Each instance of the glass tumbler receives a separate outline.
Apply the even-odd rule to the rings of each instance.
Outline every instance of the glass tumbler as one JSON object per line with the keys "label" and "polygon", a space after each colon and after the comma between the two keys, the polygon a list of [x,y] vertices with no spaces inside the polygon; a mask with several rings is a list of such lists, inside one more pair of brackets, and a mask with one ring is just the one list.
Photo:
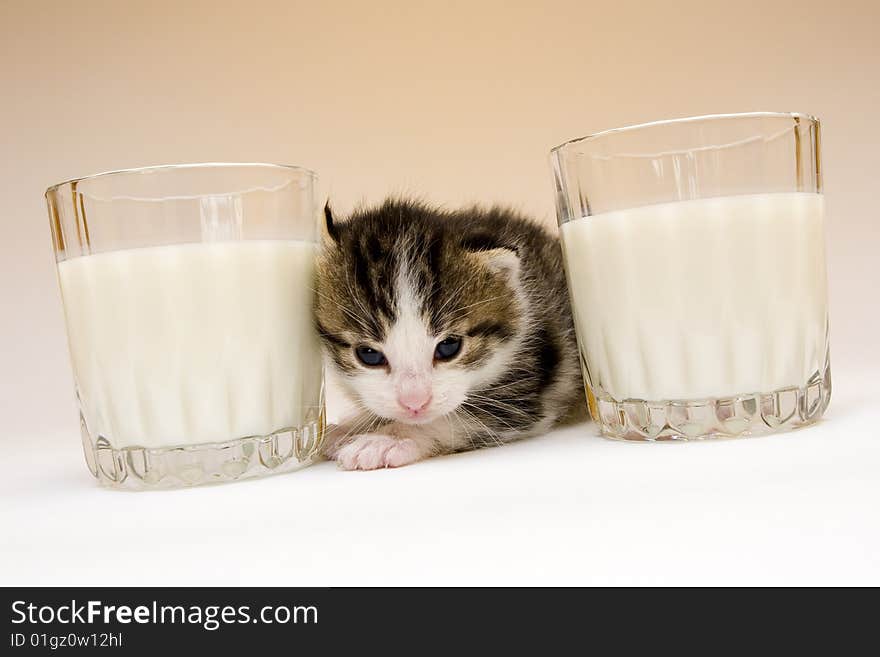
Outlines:
{"label": "glass tumbler", "polygon": [[317,455],[324,432],[323,368],[312,317],[313,279],[318,236],[314,172],[296,167],[262,164],[198,164],[142,168],[101,174],[54,185],[46,194],[80,417],[82,439],[88,468],[102,485],[131,488],[173,487],[226,481],[298,468]]}
{"label": "glass tumbler", "polygon": [[670,120],[606,131],[562,144],[551,152],[559,225],[590,413],[604,436],[627,440],[699,439],[761,433],[810,424],[820,418],[828,405],[831,389],[819,120],[795,113],[751,113]]}

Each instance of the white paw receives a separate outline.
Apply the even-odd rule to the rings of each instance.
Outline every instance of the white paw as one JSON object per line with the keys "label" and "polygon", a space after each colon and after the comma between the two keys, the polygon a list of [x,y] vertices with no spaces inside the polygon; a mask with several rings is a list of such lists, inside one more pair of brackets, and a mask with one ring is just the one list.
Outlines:
{"label": "white paw", "polygon": [[423,459],[427,454],[417,441],[410,438],[402,438],[381,434],[362,434],[354,437],[352,441],[340,448],[333,457],[341,468],[347,470],[370,470],[391,467],[399,467]]}

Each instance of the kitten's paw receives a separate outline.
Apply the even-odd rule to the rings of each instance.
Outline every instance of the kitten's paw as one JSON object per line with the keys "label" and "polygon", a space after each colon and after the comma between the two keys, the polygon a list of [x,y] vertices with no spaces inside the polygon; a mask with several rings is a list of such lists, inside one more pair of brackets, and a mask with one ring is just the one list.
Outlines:
{"label": "kitten's paw", "polygon": [[352,441],[339,449],[333,457],[342,469],[349,470],[370,470],[389,467],[398,467],[412,463],[425,458],[428,454],[417,441],[410,438],[397,438],[393,436],[381,434],[362,434],[354,437]]}

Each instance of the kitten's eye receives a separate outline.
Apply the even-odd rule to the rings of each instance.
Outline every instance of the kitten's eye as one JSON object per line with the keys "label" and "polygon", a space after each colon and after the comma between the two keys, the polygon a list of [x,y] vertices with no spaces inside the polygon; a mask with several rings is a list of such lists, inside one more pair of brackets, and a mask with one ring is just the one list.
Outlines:
{"label": "kitten's eye", "polygon": [[359,360],[365,365],[371,367],[375,367],[387,364],[386,358],[383,353],[370,347],[362,345],[355,348],[355,352]]}
{"label": "kitten's eye", "polygon": [[434,357],[438,360],[448,360],[454,357],[460,350],[462,342],[461,337],[451,336],[439,342],[436,347]]}

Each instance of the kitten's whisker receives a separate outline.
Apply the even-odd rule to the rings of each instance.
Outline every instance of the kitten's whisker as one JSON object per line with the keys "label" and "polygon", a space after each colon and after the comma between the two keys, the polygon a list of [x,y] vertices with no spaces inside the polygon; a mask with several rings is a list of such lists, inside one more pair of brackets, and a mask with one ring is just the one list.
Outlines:
{"label": "kitten's whisker", "polygon": [[348,271],[346,274],[346,282],[351,296],[362,312],[367,316],[371,316],[369,309],[365,306],[363,301],[359,295],[355,294],[350,278]]}
{"label": "kitten's whisker", "polygon": [[365,320],[360,316],[356,314],[349,308],[340,303],[334,299],[315,290],[314,290],[316,294],[330,303],[334,304],[337,307],[351,320],[362,329],[366,328]]}
{"label": "kitten's whisker", "polygon": [[503,442],[500,437],[471,412],[465,408],[463,403],[459,408],[463,412],[467,414],[470,418],[473,421],[480,425],[490,439],[492,439],[495,444],[499,446],[503,444]]}
{"label": "kitten's whisker", "polygon": [[346,269],[345,281],[346,287],[350,297],[357,305],[364,316],[356,315],[351,309],[347,309],[349,316],[353,318],[360,329],[369,335],[370,328],[367,322],[366,318],[372,315],[364,305],[359,295],[355,293],[350,276],[350,272]]}
{"label": "kitten's whisker", "polygon": [[459,422],[472,449],[476,449],[478,446],[471,433],[464,418],[459,415],[459,412],[463,412],[467,414],[466,410],[460,407],[453,412],[455,417]]}
{"label": "kitten's whisker", "polygon": [[468,398],[480,402],[480,404],[469,404],[473,407],[490,409],[494,408],[500,410],[524,417],[531,417],[532,413],[518,406],[512,402],[510,403],[485,397],[482,397],[469,393]]}
{"label": "kitten's whisker", "polygon": [[[503,417],[493,412],[490,407],[482,403],[476,404],[466,400],[461,404],[487,416],[496,421],[502,424],[507,428],[512,430],[516,428],[508,422],[508,418]],[[516,409],[520,411],[519,415],[522,417],[531,419],[533,414],[521,411],[521,409]],[[497,409],[502,412],[505,409]]]}
{"label": "kitten's whisker", "polygon": [[523,370],[511,368],[504,373],[508,375],[522,372],[522,375],[514,381],[502,385],[494,386],[487,388],[479,388],[473,391],[477,393],[486,392],[492,392],[505,389],[514,386],[520,386],[529,381],[537,380],[540,377],[531,370]]}
{"label": "kitten's whisker", "polygon": [[492,394],[497,389],[492,389],[490,390],[473,390],[468,392],[466,396],[467,399],[479,399],[494,404],[511,405],[516,406],[517,402],[524,400],[518,396],[508,397],[504,400],[498,398],[496,395]]}
{"label": "kitten's whisker", "polygon": [[481,300],[464,306],[460,306],[452,309],[448,312],[453,313],[486,303],[496,300],[503,297],[503,295],[496,295],[496,296]]}
{"label": "kitten's whisker", "polygon": [[461,431],[462,435],[467,441],[471,443],[473,449],[473,444],[462,421],[457,412],[457,410],[454,410],[447,414],[447,417],[450,418],[450,425],[452,419],[456,419],[461,427]]}
{"label": "kitten's whisker", "polygon": [[[443,311],[465,288],[468,285],[476,279],[482,272],[475,271],[451,293],[446,300],[437,311],[437,315],[440,315]],[[455,312],[455,308],[453,310],[448,312]]]}
{"label": "kitten's whisker", "polygon": [[[516,431],[516,427],[510,425],[507,421],[481,407],[478,407],[470,404],[469,406],[487,415],[497,422],[503,425],[507,430]],[[491,431],[486,424],[476,417],[474,413],[469,412],[487,431]],[[498,444],[501,444],[500,439]]]}
{"label": "kitten's whisker", "polygon": [[[467,314],[466,312],[462,312],[474,307],[494,301],[503,297],[503,295],[497,295],[497,296],[482,300],[465,306],[461,306],[450,311],[449,312],[451,317],[447,318],[447,322],[452,323],[459,320]],[[458,313],[457,315],[453,313]]]}
{"label": "kitten's whisker", "polygon": [[[471,446],[473,449],[473,444],[466,432],[460,418],[457,416],[456,411],[453,410],[443,416],[446,420],[449,427],[450,435],[450,443],[454,445],[457,443],[457,437],[460,435],[469,442],[471,442]],[[462,426],[463,431],[459,432],[454,428],[452,421],[454,417]]]}
{"label": "kitten's whisker", "polygon": [[337,445],[343,444],[353,437],[362,433],[366,433],[371,432],[380,426],[380,420],[382,419],[371,411],[362,411],[359,415],[354,418],[353,423],[349,426],[344,434],[335,441]]}

